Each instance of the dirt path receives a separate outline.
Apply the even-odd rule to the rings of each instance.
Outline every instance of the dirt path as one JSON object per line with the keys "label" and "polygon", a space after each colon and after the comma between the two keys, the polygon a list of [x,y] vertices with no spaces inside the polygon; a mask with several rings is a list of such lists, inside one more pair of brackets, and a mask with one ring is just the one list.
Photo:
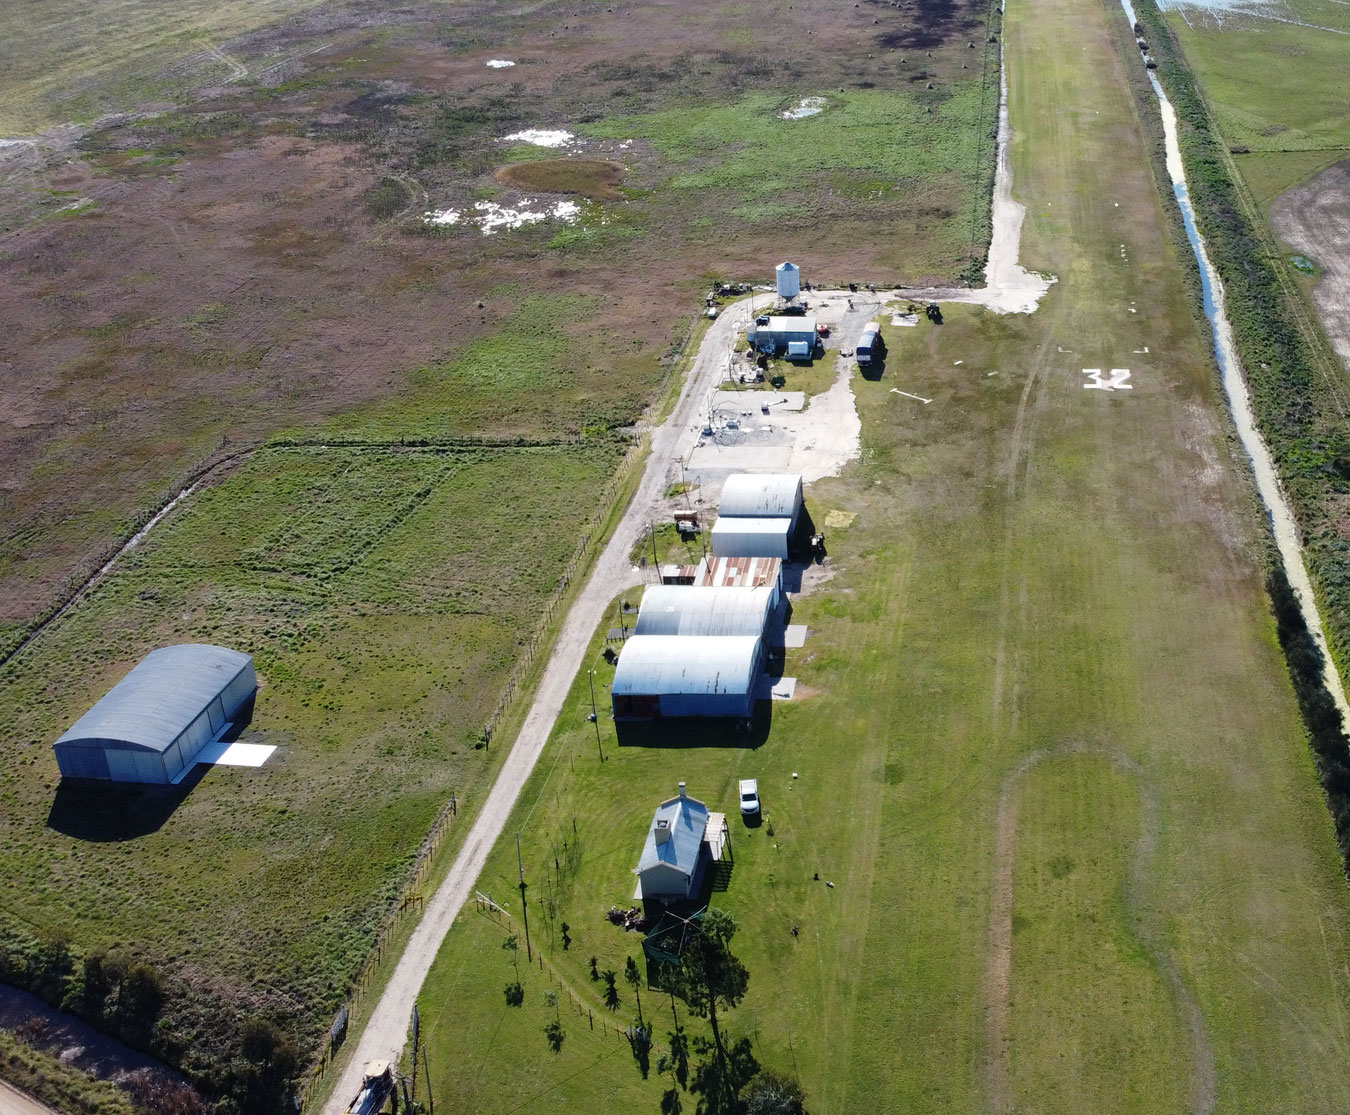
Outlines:
{"label": "dirt path", "polygon": [[0,1115],[60,1115],[53,1109],[48,1107],[0,1079]]}
{"label": "dirt path", "polygon": [[985,272],[987,286],[979,289],[945,288],[919,288],[896,291],[896,297],[919,301],[955,302],[982,305],[1002,314],[1034,312],[1056,278],[1027,271],[1020,263],[1020,237],[1026,207],[1013,199],[1010,159],[1011,124],[1009,120],[1006,63],[1001,50],[1001,71],[997,155],[992,210],[992,234]]}
{"label": "dirt path", "polygon": [[611,600],[623,588],[640,583],[628,557],[670,484],[678,478],[679,453],[691,428],[700,423],[705,397],[720,378],[734,334],[748,324],[748,302],[730,307],[710,326],[674,410],[665,423],[651,431],[650,456],[638,490],[583,589],[569,611],[526,720],[447,877],[431,899],[323,1111],[327,1115],[340,1115],[359,1087],[363,1065],[374,1059],[398,1060],[404,1047],[412,1007],[443,939],[471,892],[488,854],[502,832],[518,796],[545,745],[591,639]]}

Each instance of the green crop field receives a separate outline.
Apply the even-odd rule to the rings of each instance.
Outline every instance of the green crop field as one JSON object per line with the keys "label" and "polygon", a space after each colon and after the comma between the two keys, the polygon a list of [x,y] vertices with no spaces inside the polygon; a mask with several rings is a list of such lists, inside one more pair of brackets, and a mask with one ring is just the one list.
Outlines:
{"label": "green crop field", "polygon": [[[16,941],[62,939],[78,951],[121,947],[156,966],[172,990],[160,1046],[209,1078],[240,1016],[269,1016],[306,1044],[328,1023],[434,818],[453,791],[471,813],[497,763],[475,743],[577,544],[578,534],[616,465],[618,446],[607,440],[592,445],[492,450],[263,448],[228,478],[187,501],[82,602],[0,672],[0,739],[9,758],[0,779],[0,860],[7,887],[0,925],[11,968],[26,952]],[[152,647],[184,641],[215,642],[253,652],[262,685],[245,739],[278,746],[258,770],[216,768],[180,790],[60,786],[50,745],[101,693]]]}
{"label": "green crop field", "polygon": [[[679,782],[731,818],[735,868],[711,900],[740,922],[732,947],[750,970],[749,994],[721,1022],[764,1065],[801,1077],[812,1112],[1340,1112],[1350,1100],[1344,1003],[1350,988],[1350,896],[1263,587],[1267,548],[1261,514],[1232,444],[1206,336],[1193,308],[1147,151],[1157,122],[1139,116],[1146,89],[1124,15],[1107,0],[1014,0],[1006,11],[1016,195],[1028,205],[1022,261],[1061,280],[1030,318],[953,306],[943,325],[893,331],[884,377],[853,382],[863,423],[863,459],[807,492],[814,519],[857,517],[829,535],[833,576],[793,604],[812,635],[785,662],[801,688],[750,736],[711,735],[699,724],[617,735],[603,714],[600,744],[588,722],[590,668],[603,703],[612,674],[594,643],[554,737],[477,885],[508,909],[510,921],[468,907],[452,929],[419,1001],[436,1105],[454,1111],[525,1112],[594,1107],[657,1111],[672,1081],[655,1070],[673,1024],[670,998],[644,989],[641,1002],[657,1042],[646,1081],[619,1029],[636,1018],[637,1000],[621,978],[619,1009],[607,1012],[589,963],[621,973],[642,942],[604,920],[608,907],[631,905],[634,866],[654,807]],[[503,992],[518,976],[504,937],[522,933],[515,838],[521,835],[533,943],[547,958],[543,970],[516,956],[525,999],[512,1007]],[[769,823],[747,830],[736,815],[735,780],[758,776]],[[1130,391],[1087,391],[1083,368],[1129,368]],[[565,1035],[552,1052],[543,1028],[556,1017]],[[680,1023],[708,1032],[677,1000]]]}
{"label": "green crop field", "polygon": [[1350,25],[1350,9],[1336,0],[1289,0],[1276,10],[1255,6],[1249,9],[1208,11],[1192,6],[1171,7],[1165,14],[1205,92],[1224,139],[1235,149],[1237,164],[1258,202],[1265,203],[1350,153],[1350,117],[1345,110],[1345,75]]}

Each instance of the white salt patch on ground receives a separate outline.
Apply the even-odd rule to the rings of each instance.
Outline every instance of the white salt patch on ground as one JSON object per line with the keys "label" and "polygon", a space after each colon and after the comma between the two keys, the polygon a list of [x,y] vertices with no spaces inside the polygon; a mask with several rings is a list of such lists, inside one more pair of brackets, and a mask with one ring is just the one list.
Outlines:
{"label": "white salt patch on ground", "polygon": [[581,212],[579,202],[563,201],[541,209],[524,208],[536,204],[532,199],[525,198],[520,202],[521,208],[511,208],[485,201],[476,203],[474,208],[480,215],[476,220],[484,235],[491,235],[503,228],[513,230],[529,224],[535,224],[551,218],[569,223],[575,222]]}
{"label": "white salt patch on ground", "polygon": [[483,200],[474,204],[473,213],[467,215],[461,211],[452,209],[426,211],[424,221],[431,225],[445,227],[462,223],[476,225],[484,235],[491,235],[503,229],[512,230],[550,219],[573,223],[580,217],[581,205],[574,201],[561,201],[539,209],[531,208],[538,203],[534,199],[525,198],[514,208]]}
{"label": "white salt patch on ground", "polygon": [[825,106],[826,102],[825,97],[809,97],[801,99],[796,106],[778,113],[781,119],[796,120],[819,114]]}
{"label": "white salt patch on ground", "polygon": [[513,67],[517,64],[514,61],[508,60],[493,59],[486,62],[487,67],[496,69]]}
{"label": "white salt patch on ground", "polygon": [[502,142],[524,142],[547,148],[558,148],[566,146],[574,139],[573,133],[560,129],[528,129],[520,132],[513,133],[502,138]]}

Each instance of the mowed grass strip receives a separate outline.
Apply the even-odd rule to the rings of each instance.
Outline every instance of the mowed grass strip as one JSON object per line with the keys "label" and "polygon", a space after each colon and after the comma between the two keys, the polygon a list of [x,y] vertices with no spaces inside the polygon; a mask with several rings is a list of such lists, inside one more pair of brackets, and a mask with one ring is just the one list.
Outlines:
{"label": "mowed grass strip", "polygon": [[[1192,1049],[1176,1001],[1154,955],[1136,931],[1141,912],[1133,872],[1151,868],[1149,852],[1158,840],[1156,807],[1146,800],[1154,790],[1140,784],[1139,772],[1112,763],[1109,754],[1054,752],[1004,785],[1015,813],[1013,831],[999,833],[1000,851],[1008,853],[1014,886],[1010,931],[1015,962],[1007,988],[1013,1033],[1039,1035],[1013,1048],[1008,1081],[1019,1111],[1127,1110],[1186,1111]],[[1060,1062],[1060,1072],[1045,1074],[1043,1049]]]}
{"label": "mowed grass strip", "polygon": [[[522,835],[533,934],[567,985],[586,995],[589,957],[619,972],[639,941],[602,920],[609,904],[626,905],[651,809],[683,777],[694,794],[732,813],[736,864],[726,892],[712,896],[742,922],[735,949],[751,970],[750,994],[722,1020],[727,1033],[752,1036],[761,1062],[801,1075],[814,1110],[994,1111],[1087,1108],[1144,1114],[1173,1110],[1340,1112],[1350,1098],[1342,1004],[1350,987],[1350,902],[1263,590],[1263,522],[1229,442],[1221,395],[1164,221],[1125,62],[1135,47],[1118,9],[1098,0],[1030,0],[1007,10],[1016,191],[1028,208],[1023,261],[1060,277],[1036,315],[1004,317],[952,306],[943,325],[893,330],[881,380],[853,380],[863,424],[863,459],[807,493],[817,522],[836,509],[857,517],[829,535],[832,577],[793,604],[812,635],[785,663],[802,687],[793,702],[775,704],[765,740],[721,741],[698,724],[660,734],[665,745],[617,748],[602,714],[601,763],[589,714],[589,674],[580,674],[556,734],[479,883],[519,916],[514,834]],[[582,1037],[571,1063],[548,1051],[538,999],[551,977],[530,973],[523,1008],[506,1005],[504,932],[469,908],[449,936],[422,998],[434,1063],[445,1066],[437,1093],[455,1110],[538,1111],[604,1094],[611,1106],[656,1105],[665,1082],[642,1079],[631,1058],[604,1053],[563,999],[563,1026]],[[1001,801],[1012,777],[1020,810],[1011,869],[1008,1000],[991,991]],[[773,830],[735,827],[734,780],[756,775]],[[1084,391],[1083,368],[1130,368],[1130,391]],[[989,1024],[999,1002],[1009,1004],[1005,1031]],[[592,657],[600,703],[610,674]],[[620,1022],[637,1006],[624,994]]]}
{"label": "mowed grass strip", "polygon": [[[168,1009],[170,1039],[186,1040],[200,1017],[219,1009],[275,1016],[307,1049],[331,1016],[439,808],[456,791],[470,817],[498,758],[473,746],[576,545],[575,526],[614,468],[620,448],[609,442],[574,447],[460,452],[364,449],[269,449],[183,506],[82,603],[0,673],[6,764],[0,779],[0,858],[11,899],[0,913],[2,928],[28,934],[66,930],[77,947],[122,945],[155,963],[176,987],[192,984],[192,1001],[174,998]],[[186,791],[166,794],[129,787],[74,787],[60,784],[50,744],[141,656],[158,645],[190,641],[216,642],[254,654],[262,685],[247,738],[279,747],[260,770],[212,769]]]}

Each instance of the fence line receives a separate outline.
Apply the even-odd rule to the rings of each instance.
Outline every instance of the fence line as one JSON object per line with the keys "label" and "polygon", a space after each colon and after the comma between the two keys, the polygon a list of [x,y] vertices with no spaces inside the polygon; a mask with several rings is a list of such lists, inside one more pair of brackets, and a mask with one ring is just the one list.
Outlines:
{"label": "fence line", "polygon": [[[422,905],[421,889],[449,820],[457,814],[457,801],[454,795],[438,815],[418,853],[412,873],[396,901],[383,918],[374,941],[333,1024],[325,1049],[300,1088],[297,1097],[300,1112],[305,1110],[342,1041],[349,1019],[355,1014],[384,955],[385,944],[406,910]],[[599,504],[589,519],[578,544],[558,580],[529,639],[511,671],[483,732],[483,740],[487,744],[528,672],[575,575],[603,535],[604,523],[614,509],[614,504],[642,456],[641,442],[634,441],[626,451],[623,459],[602,488]],[[521,441],[499,445],[467,438],[417,443],[410,441],[397,443],[402,447],[451,448],[541,448],[568,443],[559,441],[530,443]],[[695,330],[691,327],[676,346],[672,346],[669,370],[657,398],[659,402],[686,353]],[[567,992],[570,1001],[595,1029],[593,1007],[584,1004],[549,964],[555,982]],[[631,1028],[621,1029],[602,1017],[599,1024],[629,1041]],[[300,448],[304,442],[275,439],[266,445],[270,448]],[[343,447],[336,441],[325,441],[334,448]],[[541,970],[545,963],[543,952],[539,951]],[[347,447],[375,447],[369,443]]]}
{"label": "fence line", "polygon": [[[601,1004],[591,1003],[575,992],[553,963],[547,959],[542,948],[535,943],[534,950],[539,967],[566,996],[578,1017],[586,1020],[591,1031],[598,1029],[603,1033],[612,1033],[623,1040],[632,1041],[637,1028],[631,1024],[622,1027],[613,1020],[616,1012],[611,1012]],[[510,929],[512,921],[510,912],[490,900],[490,896],[475,894],[475,904],[479,913],[489,918],[504,929]],[[649,1042],[654,1029],[653,1021],[646,1019],[644,1014]],[[650,1050],[654,1053],[668,1050],[651,1041]],[[655,988],[648,984],[647,989],[652,992],[667,994],[662,988]],[[498,914],[504,915],[507,920],[507,925],[499,919]]]}
{"label": "fence line", "polygon": [[600,503],[582,532],[577,548],[563,569],[556,584],[542,610],[539,621],[519,656],[487,721],[482,739],[490,745],[491,737],[514,698],[521,683],[530,669],[578,569],[590,556],[592,551],[603,536],[603,527],[622,488],[626,484],[641,456],[641,447],[635,443],[628,448],[623,460],[602,489]]}
{"label": "fence line", "polygon": [[361,1004],[384,954],[386,944],[407,911],[421,906],[423,899],[421,888],[431,870],[435,854],[452,820],[458,816],[458,796],[453,793],[439,812],[419,849],[410,875],[396,900],[383,916],[372,946],[356,975],[342,1006],[335,1016],[324,1051],[305,1079],[298,1092],[299,1110],[304,1111],[345,1035],[347,1026]]}

